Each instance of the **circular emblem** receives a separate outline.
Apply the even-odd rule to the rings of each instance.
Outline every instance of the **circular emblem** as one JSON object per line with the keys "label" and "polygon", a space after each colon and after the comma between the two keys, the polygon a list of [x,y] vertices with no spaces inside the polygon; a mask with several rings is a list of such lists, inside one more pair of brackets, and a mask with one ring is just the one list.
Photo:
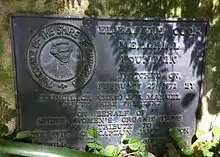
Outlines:
{"label": "circular emblem", "polygon": [[72,92],[85,85],[91,78],[95,70],[95,66],[96,56],[94,47],[91,41],[87,35],[78,28],[72,25],[64,23],[53,23],[43,27],[34,35],[29,44],[27,52],[27,60],[30,73],[35,81],[43,87],[51,91],[56,92]]}

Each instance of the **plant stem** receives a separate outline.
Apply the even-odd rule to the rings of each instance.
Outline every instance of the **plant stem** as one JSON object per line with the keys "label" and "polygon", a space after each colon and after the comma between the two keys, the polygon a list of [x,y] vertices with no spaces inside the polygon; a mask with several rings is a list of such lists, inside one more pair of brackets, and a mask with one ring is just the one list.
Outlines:
{"label": "plant stem", "polygon": [[79,151],[70,149],[68,148],[62,148],[49,146],[33,144],[17,142],[6,140],[0,139],[0,151],[2,154],[13,155],[18,155],[26,157],[105,157],[103,156]]}

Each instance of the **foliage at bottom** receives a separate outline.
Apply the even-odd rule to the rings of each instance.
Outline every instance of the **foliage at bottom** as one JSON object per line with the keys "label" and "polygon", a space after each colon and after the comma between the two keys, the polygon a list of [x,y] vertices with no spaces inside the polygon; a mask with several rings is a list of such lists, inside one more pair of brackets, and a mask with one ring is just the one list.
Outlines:
{"label": "foliage at bottom", "polygon": [[[31,138],[31,133],[28,131],[21,131],[15,130],[10,132],[7,126],[3,124],[0,124],[0,157],[13,157],[17,156],[32,157],[50,157],[54,156],[59,157],[102,157],[106,156],[113,157],[153,157],[154,155],[150,152],[147,151],[147,147],[142,138],[136,136],[132,137],[128,137],[127,131],[122,137],[120,142],[117,146],[111,145],[104,146],[99,139],[98,134],[96,128],[87,128],[87,134],[88,140],[86,146],[86,152],[84,152],[68,148],[55,147],[37,144],[34,144]],[[193,143],[192,145],[188,145],[181,133],[177,128],[170,128],[169,132],[172,142],[166,143],[166,152],[162,157],[219,157],[220,145],[219,143],[220,139],[220,127],[215,126],[208,132],[198,131],[196,135],[197,139]]]}

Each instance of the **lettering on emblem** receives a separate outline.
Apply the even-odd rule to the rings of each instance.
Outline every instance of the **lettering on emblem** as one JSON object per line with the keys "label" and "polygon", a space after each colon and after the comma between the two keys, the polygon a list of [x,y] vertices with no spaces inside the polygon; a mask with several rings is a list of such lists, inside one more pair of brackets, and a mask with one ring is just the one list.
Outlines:
{"label": "lettering on emblem", "polygon": [[64,23],[54,23],[45,26],[40,29],[33,37],[30,42],[27,52],[27,61],[30,73],[34,80],[40,85],[46,89],[51,91],[60,93],[67,92],[72,92],[84,86],[91,78],[93,76],[96,63],[96,56],[94,47],[91,41],[87,35],[78,28],[72,25]]}

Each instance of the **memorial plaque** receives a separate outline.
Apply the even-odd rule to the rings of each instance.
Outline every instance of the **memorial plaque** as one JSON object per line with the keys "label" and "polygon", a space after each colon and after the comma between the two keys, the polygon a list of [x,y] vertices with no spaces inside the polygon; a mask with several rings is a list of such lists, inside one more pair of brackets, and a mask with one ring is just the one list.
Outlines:
{"label": "memorial plaque", "polygon": [[132,136],[139,136],[143,138],[151,152],[163,151],[163,145],[168,139],[168,129],[172,127],[178,127],[189,142],[195,132],[196,126],[196,115],[201,93],[207,24],[207,20],[185,19],[126,19],[53,16],[18,15],[11,16],[14,61],[16,73],[17,107],[19,115],[17,123],[18,128],[31,130],[37,140],[50,145],[71,147],[84,150],[86,142],[86,128],[91,127],[96,127],[102,143],[117,145],[125,130]]}

